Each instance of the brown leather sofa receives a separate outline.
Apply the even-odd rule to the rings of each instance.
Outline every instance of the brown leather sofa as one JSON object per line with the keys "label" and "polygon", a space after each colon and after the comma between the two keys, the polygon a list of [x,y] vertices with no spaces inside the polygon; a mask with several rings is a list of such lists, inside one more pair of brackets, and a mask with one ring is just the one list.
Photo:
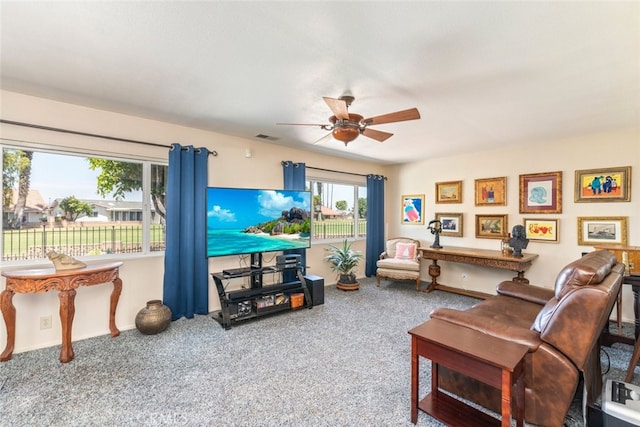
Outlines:
{"label": "brown leather sofa", "polygon": [[[490,335],[530,346],[525,361],[526,370],[525,421],[531,424],[549,426],[562,426],[571,403],[583,376],[583,409],[600,395],[602,387],[599,338],[608,320],[620,288],[625,266],[617,262],[614,254],[605,250],[599,250],[588,254],[564,267],[557,277],[554,290],[510,281],[500,283],[497,288],[497,294],[464,311],[440,307],[431,313],[432,317],[474,329]],[[500,413],[500,391],[460,374],[441,367],[439,371],[441,388]]]}

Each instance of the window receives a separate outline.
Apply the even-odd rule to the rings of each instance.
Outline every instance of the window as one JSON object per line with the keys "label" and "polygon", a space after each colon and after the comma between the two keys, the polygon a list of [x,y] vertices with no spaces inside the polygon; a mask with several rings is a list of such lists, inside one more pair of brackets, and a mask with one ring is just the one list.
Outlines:
{"label": "window", "polygon": [[146,253],[164,250],[165,227],[165,186],[167,178],[167,165],[149,162],[93,156],[84,153],[69,153],[4,145],[2,149],[3,168],[2,235],[0,250],[3,261],[43,259],[49,251],[54,251],[75,257],[83,256],[130,253]]}
{"label": "window", "polygon": [[366,234],[366,203],[367,197],[366,186],[361,184],[332,181],[325,179],[311,179],[306,182],[307,189],[312,190],[312,239],[316,241],[343,238],[364,238]]}

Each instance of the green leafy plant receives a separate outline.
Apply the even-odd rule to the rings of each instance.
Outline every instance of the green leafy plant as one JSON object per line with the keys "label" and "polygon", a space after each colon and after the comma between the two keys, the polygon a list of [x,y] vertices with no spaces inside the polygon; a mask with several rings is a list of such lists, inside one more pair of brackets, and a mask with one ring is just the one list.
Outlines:
{"label": "green leafy plant", "polygon": [[325,256],[324,260],[330,263],[333,271],[337,272],[339,275],[339,282],[347,284],[356,283],[355,268],[363,257],[362,254],[352,249],[351,244],[345,239],[340,246],[329,245],[327,249],[329,253]]}
{"label": "green leafy plant", "polygon": [[60,201],[59,206],[65,213],[65,214],[71,221],[75,221],[81,214],[91,215],[93,211],[92,207],[88,203],[79,200],[73,196],[69,196]]}

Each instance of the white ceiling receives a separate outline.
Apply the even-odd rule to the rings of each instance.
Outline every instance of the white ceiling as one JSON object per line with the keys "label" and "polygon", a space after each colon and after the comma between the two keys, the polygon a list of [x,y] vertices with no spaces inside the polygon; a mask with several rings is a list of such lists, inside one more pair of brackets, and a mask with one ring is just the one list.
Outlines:
{"label": "white ceiling", "polygon": [[[181,1],[141,2],[14,2],[0,1],[1,24],[1,85],[2,89],[254,139],[258,133],[280,138],[275,143],[387,163],[398,163],[456,153],[622,129],[640,129],[640,1],[621,2],[484,2],[279,2]],[[275,122],[326,123],[331,113],[322,96],[337,97],[349,91],[356,99],[349,111],[369,117],[417,106],[422,116],[420,120],[375,126],[395,135],[383,143],[361,136],[346,147],[336,140],[312,144],[327,133],[318,127],[276,126]]]}

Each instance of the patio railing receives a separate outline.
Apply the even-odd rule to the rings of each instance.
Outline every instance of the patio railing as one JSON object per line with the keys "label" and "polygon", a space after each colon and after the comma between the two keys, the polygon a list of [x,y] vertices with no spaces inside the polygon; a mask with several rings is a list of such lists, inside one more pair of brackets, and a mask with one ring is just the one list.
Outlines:
{"label": "patio railing", "polygon": [[[2,261],[39,259],[46,258],[46,254],[51,251],[59,252],[73,257],[90,255],[126,253],[136,253],[142,251],[142,225],[138,224],[127,225],[88,226],[76,227],[50,227],[30,228],[14,230],[3,230]],[[165,246],[163,225],[153,224],[151,228],[150,251],[163,251]]]}
{"label": "patio railing", "polygon": [[[317,221],[312,223],[313,232],[312,239],[322,239],[343,238],[356,237],[354,221]],[[366,236],[366,221],[361,219],[358,223],[358,237],[362,237]]]}
{"label": "patio railing", "polygon": [[[105,254],[137,253],[142,252],[142,224],[118,225],[53,226],[49,224],[42,227],[26,228],[14,230],[10,229],[3,230],[2,261],[30,260],[46,258],[47,252],[54,251],[74,257]],[[312,239],[323,239],[346,238],[355,237],[355,224],[351,221],[315,221],[313,225],[313,232]],[[165,238],[164,227],[159,224],[152,224],[150,235],[150,251],[163,251],[165,247]],[[358,221],[358,236],[363,238],[366,234],[366,220]]]}

